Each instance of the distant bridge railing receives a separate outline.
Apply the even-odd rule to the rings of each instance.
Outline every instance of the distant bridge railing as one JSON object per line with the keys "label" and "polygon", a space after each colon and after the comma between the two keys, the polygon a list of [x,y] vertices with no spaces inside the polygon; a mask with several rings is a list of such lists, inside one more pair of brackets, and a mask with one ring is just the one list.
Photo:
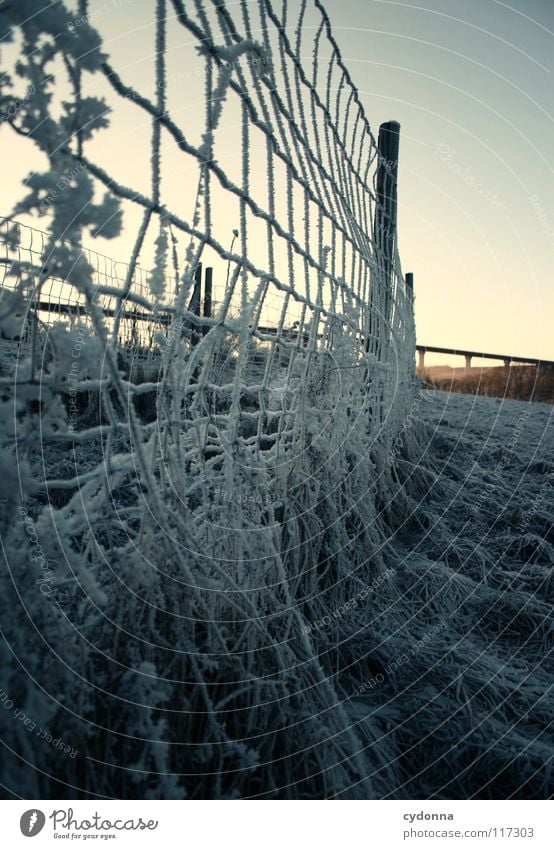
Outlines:
{"label": "distant bridge railing", "polygon": [[416,345],[416,350],[418,354],[418,368],[421,372],[425,367],[425,354],[430,353],[445,354],[445,355],[465,357],[465,368],[471,368],[471,363],[473,358],[499,361],[503,361],[506,367],[516,364],[537,366],[554,367],[554,361],[521,356],[481,352],[472,350],[467,350],[456,348],[447,348],[434,346]]}

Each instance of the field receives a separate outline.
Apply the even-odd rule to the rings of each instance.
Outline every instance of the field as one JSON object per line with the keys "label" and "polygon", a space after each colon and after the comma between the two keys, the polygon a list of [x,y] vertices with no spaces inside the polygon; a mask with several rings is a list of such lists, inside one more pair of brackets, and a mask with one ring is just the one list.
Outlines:
{"label": "field", "polygon": [[516,365],[511,367],[500,366],[491,367],[453,368],[446,366],[433,366],[417,371],[427,384],[444,391],[528,401],[532,400],[554,404],[554,370],[551,365],[543,365],[538,370],[533,366]]}
{"label": "field", "polygon": [[412,519],[399,527],[395,541],[396,554],[404,553],[396,570],[396,598],[386,602],[365,635],[372,634],[370,683],[355,701],[351,717],[372,714],[382,730],[381,744],[402,777],[386,796],[394,798],[407,791],[409,797],[460,798],[543,797],[552,791],[552,629],[551,606],[553,598],[552,461],[553,438],[551,406],[436,392],[421,408],[429,438],[417,460],[405,464],[402,488],[414,498]]}

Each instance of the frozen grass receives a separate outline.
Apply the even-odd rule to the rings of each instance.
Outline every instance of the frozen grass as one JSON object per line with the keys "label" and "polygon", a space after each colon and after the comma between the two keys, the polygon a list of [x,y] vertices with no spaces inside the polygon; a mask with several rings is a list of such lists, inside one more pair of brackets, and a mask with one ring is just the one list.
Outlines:
{"label": "frozen grass", "polygon": [[[55,602],[36,592],[37,569],[23,552],[25,529],[14,523],[9,567],[20,576],[16,588],[2,595],[8,642],[26,671],[9,658],[5,690],[26,715],[80,751],[75,760],[36,743],[6,710],[2,712],[3,735],[16,755],[3,758],[3,781],[26,797],[91,796],[360,798],[545,797],[551,792],[551,755],[552,539],[549,447],[551,407],[437,394],[422,409],[423,421],[408,431],[394,467],[389,467],[379,449],[360,460],[338,425],[343,472],[329,436],[320,448],[313,439],[289,469],[246,475],[228,496],[223,473],[211,497],[211,514],[200,517],[203,502],[190,491],[188,510],[148,522],[122,464],[121,480],[106,514],[98,482],[86,483],[68,505],[36,522],[39,539],[51,561],[63,562],[55,535],[82,539],[80,556],[67,549],[69,568],[57,570]],[[279,512],[274,501],[275,487],[284,476],[288,499]]]}
{"label": "frozen grass", "polygon": [[[381,732],[374,747],[386,753],[385,762],[396,769],[392,786],[380,788],[385,798],[518,798],[546,798],[552,791],[552,606],[553,594],[552,471],[552,406],[435,393],[433,403],[425,406],[425,431],[417,429],[406,459],[398,461],[399,491],[394,503],[402,519],[389,551],[397,574],[393,577],[394,591],[376,595],[370,621],[359,616],[360,632],[355,641],[358,660],[343,684],[345,692],[356,692],[351,715],[377,725]],[[382,682],[375,679],[376,674],[392,667]],[[370,681],[361,694],[355,688]]]}

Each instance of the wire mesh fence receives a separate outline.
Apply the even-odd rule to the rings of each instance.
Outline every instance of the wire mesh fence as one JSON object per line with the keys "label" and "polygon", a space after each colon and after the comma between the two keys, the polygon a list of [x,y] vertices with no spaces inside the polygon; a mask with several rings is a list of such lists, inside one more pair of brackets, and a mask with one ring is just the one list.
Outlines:
{"label": "wire mesh fence", "polygon": [[[57,259],[69,226],[63,211],[68,202],[63,177],[57,198],[40,196],[41,208],[55,212],[50,236],[4,219],[2,227],[4,286],[13,286],[24,274],[33,278],[31,307],[39,322],[51,323],[56,316],[91,323],[91,304],[100,307],[97,316],[114,348],[123,346],[134,360],[161,350],[159,333],[178,342],[187,358],[195,348],[195,366],[182,390],[191,416],[202,418],[207,405],[217,411],[218,425],[237,429],[237,396],[250,396],[258,441],[273,427],[266,411],[268,392],[294,384],[307,387],[313,370],[342,370],[333,353],[350,339],[349,368],[358,367],[358,381],[372,398],[372,416],[378,418],[388,403],[388,428],[395,429],[396,407],[408,406],[413,360],[413,315],[397,255],[395,217],[384,202],[376,212],[377,179],[395,168],[379,151],[356,91],[332,35],[328,18],[320,2],[288,2],[278,12],[272,3],[239,4],[231,11],[223,4],[185,6],[178,0],[157,5],[154,99],[127,83],[108,60],[100,68],[116,95],[151,120],[150,193],[143,195],[124,185],[87,157],[85,142],[63,155],[81,166],[125,206],[138,206],[143,214],[128,263],[118,263],[95,252],[81,249],[78,258]],[[198,50],[191,53],[204,84],[204,117],[199,140],[189,138],[172,116],[168,28],[182,28]],[[193,220],[186,221],[168,196],[173,181],[164,171],[163,145],[169,139],[196,172]],[[205,255],[219,260],[226,277],[214,315],[203,317],[193,303],[196,272]],[[294,419],[306,399],[295,389],[287,394],[296,398],[279,429],[280,437],[294,432]],[[368,359],[372,356],[390,369],[389,384],[397,387],[387,402],[385,381],[374,378]],[[156,268],[147,273],[139,262],[150,238],[154,243]],[[240,221],[229,249],[223,246],[230,218]],[[241,153],[230,160],[222,151],[235,140]],[[15,261],[7,246],[17,244]],[[68,189],[78,198],[79,184]],[[231,126],[238,138],[229,138]],[[86,283],[79,277],[85,267]]]}
{"label": "wire mesh fence", "polygon": [[[11,337],[29,349],[35,316],[44,343],[48,328],[57,322],[66,322],[71,329],[90,322],[85,295],[68,280],[51,272],[48,267],[48,253],[49,235],[37,229],[7,218],[0,218],[0,303],[24,287],[29,295],[15,308],[11,329]],[[167,326],[171,320],[168,312],[154,316],[149,299],[148,272],[139,266],[134,270],[132,288],[133,296],[124,307],[113,293],[123,287],[128,271],[128,264],[116,261],[95,251],[83,249],[83,255],[92,269],[93,300],[100,308],[108,328],[113,328],[116,309],[119,319],[117,346],[133,350],[136,357],[143,352],[153,352],[155,325]],[[4,343],[10,339],[10,329],[4,328]],[[5,343],[4,348],[8,359],[10,346]],[[12,359],[15,354],[15,346],[12,346]]]}
{"label": "wire mesh fence", "polygon": [[[85,698],[76,676],[56,667],[49,675],[90,716],[101,711],[105,721],[97,754],[103,763],[138,764],[142,791],[180,798],[184,792],[218,796],[311,793],[313,775],[328,794],[350,786],[365,797],[373,792],[364,751],[304,624],[326,616],[329,605],[345,605],[383,565],[384,527],[377,501],[389,502],[394,492],[389,459],[413,398],[415,344],[412,302],[402,275],[396,241],[394,163],[380,150],[319,0],[215,2],[156,0],[153,70],[148,85],[126,80],[126,64],[107,58],[89,25],[74,27],[62,3],[30,25],[8,10],[30,43],[41,25],[62,52],[72,96],[60,118],[39,92],[10,121],[48,154],[50,171],[29,181],[30,192],[1,227],[2,337],[20,355],[6,367],[1,387],[11,385],[22,411],[5,440],[35,471],[31,483],[21,474],[13,490],[29,488],[46,557],[57,563],[56,590],[76,623],[92,605],[106,613],[86,620],[95,646],[84,646],[82,665],[91,679],[108,668],[112,650],[125,671],[123,699],[96,690]],[[104,106],[82,94],[87,74],[100,78],[111,95],[112,114],[140,114],[137,151],[149,126],[148,168],[121,159],[107,166],[90,140],[94,130],[108,135]],[[63,764],[59,778],[110,796],[130,793],[126,770]],[[202,108],[187,122],[178,109],[183,66],[202,84]],[[128,261],[119,264],[83,246],[89,234],[109,236],[128,248]],[[31,213],[48,219],[46,234],[13,221]],[[26,51],[28,74],[46,77],[42,56]],[[214,268],[213,292],[201,291],[199,266]]]}

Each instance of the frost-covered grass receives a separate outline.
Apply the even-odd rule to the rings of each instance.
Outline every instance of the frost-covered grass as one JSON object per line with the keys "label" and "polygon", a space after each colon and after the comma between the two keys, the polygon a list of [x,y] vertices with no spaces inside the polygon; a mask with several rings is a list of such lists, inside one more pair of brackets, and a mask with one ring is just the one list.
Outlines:
{"label": "frost-covered grass", "polygon": [[[79,752],[71,759],[35,743],[7,710],[2,712],[3,738],[14,752],[3,759],[3,783],[25,797],[191,797],[360,798],[545,797],[551,790],[551,671],[552,626],[551,407],[437,393],[424,401],[418,425],[404,430],[404,443],[392,467],[379,449],[359,459],[342,439],[343,484],[336,489],[336,463],[316,463],[333,451],[333,441],[311,441],[288,472],[289,497],[279,509],[252,470],[227,493],[224,476],[208,490],[211,509],[190,490],[187,504],[168,521],[147,522],[124,463],[107,513],[100,487],[85,482],[77,495],[48,518],[40,513],[34,529],[55,576],[53,595],[36,590],[43,564],[30,562],[26,528],[14,513],[7,531],[10,573],[18,579],[2,596],[5,635],[3,688],[16,707]],[[84,540],[80,556],[66,540]],[[84,471],[90,449],[76,456]],[[65,546],[66,566],[55,533]],[[179,546],[166,536],[172,527]]]}
{"label": "frost-covered grass", "polygon": [[553,457],[552,406],[439,393],[423,409],[425,429],[412,438],[410,457],[398,462],[399,490],[389,512],[402,517],[391,550],[396,575],[392,592],[379,593],[369,617],[358,614],[360,631],[356,638],[357,661],[344,689],[356,692],[350,707],[352,720],[365,717],[376,738],[372,746],[395,772],[391,783],[379,782],[380,793],[387,798],[546,797],[552,792],[552,682],[553,520],[552,509]]}

